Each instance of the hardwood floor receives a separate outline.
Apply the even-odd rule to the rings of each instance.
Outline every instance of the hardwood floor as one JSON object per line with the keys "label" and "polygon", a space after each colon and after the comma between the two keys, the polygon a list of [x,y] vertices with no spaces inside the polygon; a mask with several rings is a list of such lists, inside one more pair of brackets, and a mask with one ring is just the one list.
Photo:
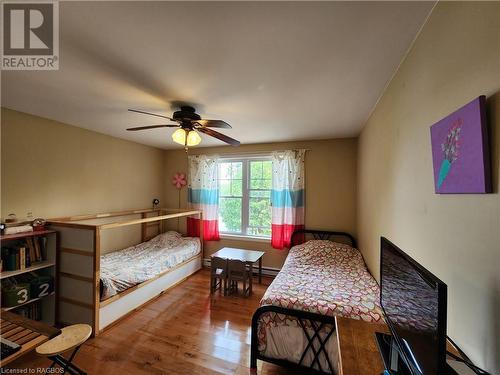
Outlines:
{"label": "hardwood floor", "polygon": [[[76,356],[75,363],[90,374],[171,374],[176,375],[249,374],[250,336],[251,317],[271,280],[263,277],[263,284],[254,283],[254,294],[248,298],[237,296],[223,296],[217,292],[213,297],[209,293],[209,271],[202,270],[102,333],[96,338],[88,340]],[[48,359],[30,354],[12,363],[10,368],[45,368],[51,363]],[[258,361],[258,373],[264,375],[278,375],[293,374],[290,370]]]}

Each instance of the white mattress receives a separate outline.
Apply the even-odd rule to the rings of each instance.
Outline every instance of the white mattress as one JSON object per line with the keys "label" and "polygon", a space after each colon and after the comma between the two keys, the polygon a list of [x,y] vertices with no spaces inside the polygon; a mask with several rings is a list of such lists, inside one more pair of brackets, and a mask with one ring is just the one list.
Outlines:
{"label": "white mattress", "polygon": [[199,238],[185,237],[175,231],[170,231],[159,235],[150,240],[128,248],[110,253],[101,256],[100,263],[101,297],[101,301],[109,298],[133,286],[146,281],[176,266],[200,253],[201,249]]}

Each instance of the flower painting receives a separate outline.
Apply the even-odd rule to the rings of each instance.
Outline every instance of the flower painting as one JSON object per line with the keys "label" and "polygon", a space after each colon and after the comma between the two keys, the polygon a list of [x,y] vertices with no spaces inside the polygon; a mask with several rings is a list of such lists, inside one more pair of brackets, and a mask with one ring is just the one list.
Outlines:
{"label": "flower painting", "polygon": [[445,140],[441,145],[441,148],[444,158],[441,165],[438,178],[437,187],[440,188],[447,176],[450,170],[452,164],[458,159],[460,142],[459,142],[462,120],[461,118],[458,118],[449,130]]}
{"label": "flower painting", "polygon": [[489,158],[485,112],[485,97],[481,96],[474,100],[438,122],[431,127],[431,135],[435,188],[435,192],[440,194],[455,193],[487,193],[491,191],[491,181],[489,172]]}

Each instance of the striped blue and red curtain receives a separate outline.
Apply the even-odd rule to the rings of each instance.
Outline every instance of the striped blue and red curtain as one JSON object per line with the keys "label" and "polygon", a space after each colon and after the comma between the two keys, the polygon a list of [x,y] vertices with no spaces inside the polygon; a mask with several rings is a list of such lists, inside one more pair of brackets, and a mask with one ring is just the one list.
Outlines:
{"label": "striped blue and red curtain", "polygon": [[272,226],[271,243],[274,248],[281,249],[291,246],[291,237],[294,231],[300,229],[304,229],[304,220],[305,216],[304,205],[304,200],[305,196],[304,191],[305,184],[304,163],[305,154],[306,150],[286,150],[288,151],[272,152],[272,163],[273,177],[271,197],[272,211]]}
{"label": "striped blue and red curtain", "polygon": [[[188,160],[189,164],[188,193],[188,207],[194,209],[203,211],[203,217],[202,222],[203,228],[203,240],[220,240],[218,224],[218,199],[219,195],[218,188],[218,177],[217,156],[198,155],[196,156],[189,156]],[[187,231],[189,236],[196,237],[200,237],[200,219],[196,217],[188,217],[187,222]]]}

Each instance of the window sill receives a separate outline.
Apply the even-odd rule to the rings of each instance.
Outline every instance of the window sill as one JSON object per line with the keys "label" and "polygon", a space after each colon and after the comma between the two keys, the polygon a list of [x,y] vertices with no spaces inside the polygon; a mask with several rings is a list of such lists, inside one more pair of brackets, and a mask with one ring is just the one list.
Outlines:
{"label": "window sill", "polygon": [[270,243],[271,239],[271,238],[258,237],[252,236],[245,236],[241,235],[225,234],[221,233],[220,236],[221,239],[245,241],[253,242],[257,242]]}

